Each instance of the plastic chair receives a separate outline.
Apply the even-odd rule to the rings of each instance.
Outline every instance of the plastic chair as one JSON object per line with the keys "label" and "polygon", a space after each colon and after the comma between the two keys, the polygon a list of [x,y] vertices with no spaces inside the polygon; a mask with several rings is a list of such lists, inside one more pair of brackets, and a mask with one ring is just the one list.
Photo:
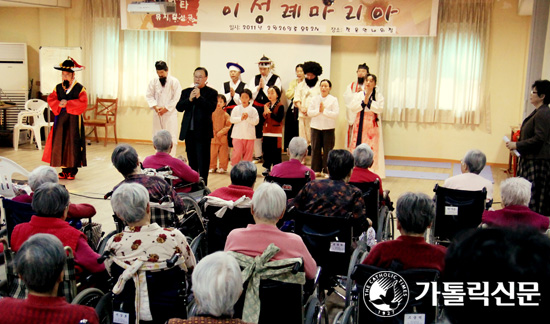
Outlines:
{"label": "plastic chair", "polygon": [[[37,147],[40,151],[42,148],[41,140],[41,135],[40,131],[42,127],[48,127],[47,135],[49,131],[49,128],[53,126],[54,122],[47,122],[44,117],[44,111],[48,106],[47,102],[39,99],[30,99],[25,104],[25,110],[19,112],[18,117],[18,122],[14,125],[13,140],[13,144],[14,150],[18,150],[20,130],[27,129],[31,130],[33,132]],[[33,124],[31,125],[23,123],[23,118],[27,118],[27,123],[29,117],[33,117]]]}
{"label": "plastic chair", "polygon": [[28,178],[29,172],[28,171],[13,161],[7,158],[0,156],[0,195],[9,198],[15,197],[15,193],[13,189],[12,176],[15,172]]}
{"label": "plastic chair", "polygon": [[118,145],[118,142],[116,132],[116,122],[118,103],[118,99],[108,99],[96,98],[96,104],[91,108],[87,109],[87,111],[93,111],[93,117],[85,116],[84,121],[84,126],[93,127],[96,142],[99,142],[97,134],[97,127],[105,127],[105,138],[104,147],[107,143],[107,126],[113,126],[115,141]]}

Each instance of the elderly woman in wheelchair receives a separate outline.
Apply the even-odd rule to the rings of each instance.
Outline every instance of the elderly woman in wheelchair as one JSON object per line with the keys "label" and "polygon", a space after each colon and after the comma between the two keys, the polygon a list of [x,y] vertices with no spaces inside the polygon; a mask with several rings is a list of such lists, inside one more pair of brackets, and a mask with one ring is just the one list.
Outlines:
{"label": "elderly woman in wheelchair", "polygon": [[[187,242],[186,238],[179,230],[171,228],[162,228],[158,224],[149,222],[151,218],[148,192],[142,185],[135,183],[127,183],[119,186],[113,193],[111,200],[112,207],[116,215],[124,221],[127,225],[122,232],[115,235],[107,242],[105,250],[109,257],[105,262],[106,268],[115,279],[118,274],[118,280],[113,289],[115,295],[114,304],[125,304],[120,299],[126,299],[135,300],[127,296],[138,296],[134,306],[135,312],[130,313],[130,318],[136,317],[136,321],[158,321],[160,316],[165,320],[177,314],[182,309],[176,304],[182,300],[177,298],[185,288],[185,272],[189,272],[195,265],[195,258]],[[135,286],[135,291],[128,292],[124,287]],[[159,271],[163,271],[164,275],[153,275]]]}
{"label": "elderly woman in wheelchair", "polygon": [[435,207],[432,199],[424,193],[411,193],[409,192],[402,195],[398,200],[396,205],[397,221],[397,227],[401,234],[396,240],[382,242],[374,246],[363,262],[363,264],[371,265],[383,268],[389,268],[397,260],[403,267],[403,269],[418,268],[424,268],[435,269],[442,272],[444,268],[444,261],[446,248],[440,245],[433,245],[426,242],[424,237],[425,233],[432,223],[435,216]]}
{"label": "elderly woman in wheelchair", "polygon": [[313,279],[316,274],[316,263],[304,243],[301,237],[293,233],[287,233],[282,231],[277,228],[277,222],[284,216],[286,207],[286,195],[283,189],[278,185],[274,183],[262,183],[255,192],[252,201],[252,206],[251,211],[256,224],[250,224],[245,228],[234,229],[227,238],[225,247],[225,251],[233,251],[254,257],[261,255],[270,244],[275,244],[280,250],[273,258],[273,260],[278,260],[303,257],[305,271],[307,279]]}
{"label": "elderly woman in wheelchair", "polygon": [[232,318],[234,313],[234,306],[238,301],[243,289],[243,281],[240,268],[235,258],[225,252],[216,252],[203,258],[197,265],[192,276],[193,290],[196,306],[196,315],[188,319],[173,318],[167,323],[172,324],[200,324],[204,323],[217,324],[240,324],[245,323],[239,319]]}
{"label": "elderly woman in wheelchair", "polygon": [[170,154],[173,144],[171,134],[165,130],[161,130],[154,135],[153,140],[153,145],[157,152],[155,155],[152,155],[145,158],[142,164],[144,168],[150,168],[156,170],[160,168],[169,167],[172,173],[175,178],[172,180],[172,184],[175,188],[177,192],[191,192],[191,186],[179,186],[181,185],[190,184],[199,182],[199,174],[190,167],[181,159],[172,157]]}
{"label": "elderly woman in wheelchair", "polygon": [[15,258],[15,267],[17,273],[24,283],[29,295],[26,299],[6,298],[0,298],[0,308],[2,312],[0,323],[58,323],[62,324],[79,323],[99,323],[98,317],[93,308],[80,305],[73,305],[66,302],[65,297],[58,297],[58,289],[63,281],[63,269],[66,264],[66,253],[60,240],[51,234],[36,234],[29,238],[20,248]]}
{"label": "elderly woman in wheelchair", "polygon": [[[24,203],[32,203],[34,191],[41,185],[44,183],[53,183],[57,184],[59,181],[57,171],[53,168],[49,166],[39,166],[30,173],[28,179],[28,183],[32,192],[30,195],[26,194],[21,194],[11,199],[14,201]],[[91,218],[96,214],[96,210],[92,205],[84,203],[78,204],[70,203],[69,206],[67,220],[75,227],[80,229],[81,225],[80,218]]]}
{"label": "elderly woman in wheelchair", "polygon": [[47,233],[52,234],[59,238],[64,246],[69,246],[74,252],[77,271],[77,275],[85,271],[93,273],[100,273],[106,270],[104,266],[96,261],[99,255],[92,250],[84,233],[72,227],[65,220],[67,216],[70,204],[69,199],[69,194],[65,187],[55,183],[44,183],[34,192],[32,203],[32,208],[36,213],[28,223],[23,223],[16,226],[11,236],[11,246],[14,251],[18,251],[22,244],[31,236],[38,233]]}

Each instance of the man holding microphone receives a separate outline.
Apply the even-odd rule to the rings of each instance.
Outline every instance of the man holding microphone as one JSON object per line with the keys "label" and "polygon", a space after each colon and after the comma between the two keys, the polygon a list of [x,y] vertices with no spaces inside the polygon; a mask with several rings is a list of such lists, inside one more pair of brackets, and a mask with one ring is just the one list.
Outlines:
{"label": "man holding microphone", "polygon": [[176,107],[177,111],[184,112],[179,139],[185,140],[187,156],[190,166],[193,170],[197,171],[207,185],[209,165],[210,163],[210,146],[213,135],[212,113],[216,110],[218,92],[214,89],[206,85],[208,77],[208,71],[203,67],[197,67],[194,72],[194,86],[187,88],[182,91],[180,99]]}

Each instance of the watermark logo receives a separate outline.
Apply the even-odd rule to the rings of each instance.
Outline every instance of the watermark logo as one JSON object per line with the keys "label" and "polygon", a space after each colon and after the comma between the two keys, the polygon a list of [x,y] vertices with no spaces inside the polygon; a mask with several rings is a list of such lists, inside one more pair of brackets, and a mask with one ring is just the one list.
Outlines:
{"label": "watermark logo", "polygon": [[364,285],[362,297],[364,303],[369,310],[374,314],[381,317],[392,317],[400,313],[406,306],[408,302],[410,294],[409,288],[405,280],[399,274],[389,271],[381,271],[371,276]]}

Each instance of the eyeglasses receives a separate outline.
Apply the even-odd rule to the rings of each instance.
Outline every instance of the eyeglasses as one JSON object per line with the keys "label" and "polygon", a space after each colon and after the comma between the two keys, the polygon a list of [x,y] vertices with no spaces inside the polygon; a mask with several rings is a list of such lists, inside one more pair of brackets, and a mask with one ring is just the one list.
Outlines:
{"label": "eyeglasses", "polygon": [[533,90],[531,90],[530,93],[533,94],[538,94],[538,92]]}

